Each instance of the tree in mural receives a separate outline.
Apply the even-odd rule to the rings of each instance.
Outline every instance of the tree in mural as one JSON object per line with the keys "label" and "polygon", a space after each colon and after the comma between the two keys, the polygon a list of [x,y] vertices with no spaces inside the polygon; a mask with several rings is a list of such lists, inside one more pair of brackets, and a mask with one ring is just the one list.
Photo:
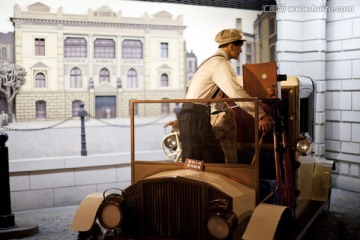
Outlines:
{"label": "tree in mural", "polygon": [[4,63],[0,63],[0,77],[1,81],[0,86],[0,90],[4,95],[7,101],[8,119],[9,122],[12,122],[13,106],[15,97],[19,92],[21,85],[23,85],[25,81],[26,72],[25,69],[20,66],[16,64],[11,64],[6,62]]}

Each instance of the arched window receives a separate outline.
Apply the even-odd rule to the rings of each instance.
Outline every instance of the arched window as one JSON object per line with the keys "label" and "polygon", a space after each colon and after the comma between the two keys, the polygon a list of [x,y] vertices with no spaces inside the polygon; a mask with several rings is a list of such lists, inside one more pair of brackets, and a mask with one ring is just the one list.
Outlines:
{"label": "arched window", "polygon": [[38,88],[45,88],[46,86],[45,75],[42,73],[37,73],[35,76],[35,87]]}
{"label": "arched window", "polygon": [[139,40],[132,40],[126,39],[128,40],[124,40],[122,44],[122,58],[125,59],[142,59],[143,55],[142,42]]}
{"label": "arched window", "polygon": [[128,71],[127,76],[127,87],[130,88],[136,88],[138,87],[137,78],[137,72],[132,68]]}
{"label": "arched window", "polygon": [[87,56],[87,42],[84,38],[80,38],[68,37],[64,40],[64,57],[67,58],[86,58]]}
{"label": "arched window", "polygon": [[105,68],[104,68],[100,70],[99,77],[99,83],[104,82],[110,82],[110,76],[109,71]]}
{"label": "arched window", "polygon": [[46,102],[42,100],[38,101],[36,101],[36,118],[39,119],[45,119],[46,117]]}
{"label": "arched window", "polygon": [[115,44],[114,40],[110,39],[96,39],[94,43],[94,57],[97,58],[115,58]]}
{"label": "arched window", "polygon": [[76,67],[74,68],[70,71],[70,87],[73,88],[81,88],[82,86],[82,79],[81,72],[79,68]]}
{"label": "arched window", "polygon": [[164,74],[161,75],[161,85],[162,87],[166,87],[169,86],[168,77],[168,75],[164,73]]}
{"label": "arched window", "polygon": [[2,61],[6,61],[7,59],[7,49],[4,47],[3,46],[1,53],[1,59]]}
{"label": "arched window", "polygon": [[78,100],[76,100],[72,102],[72,116],[78,116],[78,113],[80,109],[80,105],[82,101]]}

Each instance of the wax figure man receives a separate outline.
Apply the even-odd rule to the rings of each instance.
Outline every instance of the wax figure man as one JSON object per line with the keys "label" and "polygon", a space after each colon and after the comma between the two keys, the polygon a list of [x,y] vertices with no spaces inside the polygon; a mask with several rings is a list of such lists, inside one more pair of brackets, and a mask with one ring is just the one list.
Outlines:
{"label": "wax figure man", "polygon": [[[237,77],[230,63],[230,59],[237,59],[242,51],[241,47],[244,43],[243,32],[237,29],[224,29],[215,36],[215,40],[218,44],[218,51],[202,63],[191,80],[186,93],[186,99],[206,99],[213,98],[224,93],[230,98],[243,98],[250,97],[237,81]],[[211,110],[209,104],[203,103],[184,103],[181,108],[178,120],[167,123],[164,127],[171,125],[176,129],[178,127],[180,134],[180,139],[182,147],[182,158],[184,162],[186,158],[201,160],[210,163],[225,163],[224,153],[210,123],[210,114]],[[273,119],[260,108],[259,107],[259,130],[267,132],[272,129]],[[255,116],[254,102],[237,102],[236,104],[252,116]],[[227,107],[218,103],[216,109]]]}

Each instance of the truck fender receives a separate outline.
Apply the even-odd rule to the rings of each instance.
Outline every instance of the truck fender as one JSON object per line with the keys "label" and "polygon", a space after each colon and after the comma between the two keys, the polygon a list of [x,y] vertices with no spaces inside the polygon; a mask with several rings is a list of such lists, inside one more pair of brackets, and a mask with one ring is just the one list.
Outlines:
{"label": "truck fender", "polygon": [[276,231],[280,228],[280,222],[287,224],[292,224],[292,216],[291,209],[285,206],[276,205],[261,203],[255,209],[251,217],[244,234],[243,237],[244,240],[273,240],[276,234],[282,234]]}
{"label": "truck fender", "polygon": [[76,212],[72,222],[71,225],[71,230],[74,231],[84,232],[90,230],[96,218],[96,215],[99,207],[104,199],[103,194],[104,193],[92,193],[88,195],[87,195],[81,202]]}

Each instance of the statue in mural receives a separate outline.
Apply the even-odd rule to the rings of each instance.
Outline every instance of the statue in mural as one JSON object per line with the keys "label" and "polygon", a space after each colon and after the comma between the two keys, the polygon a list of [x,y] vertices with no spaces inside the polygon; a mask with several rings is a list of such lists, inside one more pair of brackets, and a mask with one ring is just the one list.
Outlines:
{"label": "statue in mural", "polygon": [[4,114],[4,111],[1,111],[0,118],[0,124],[1,128],[3,126],[7,126],[8,124],[8,116],[5,112]]}
{"label": "statue in mural", "polygon": [[21,85],[23,85],[25,81],[26,72],[24,68],[16,64],[12,64],[5,62],[4,63],[0,63],[0,90],[4,95],[6,99],[7,103],[7,108],[8,122],[11,123],[12,121],[12,113],[13,108],[14,100],[16,96],[19,92]]}

